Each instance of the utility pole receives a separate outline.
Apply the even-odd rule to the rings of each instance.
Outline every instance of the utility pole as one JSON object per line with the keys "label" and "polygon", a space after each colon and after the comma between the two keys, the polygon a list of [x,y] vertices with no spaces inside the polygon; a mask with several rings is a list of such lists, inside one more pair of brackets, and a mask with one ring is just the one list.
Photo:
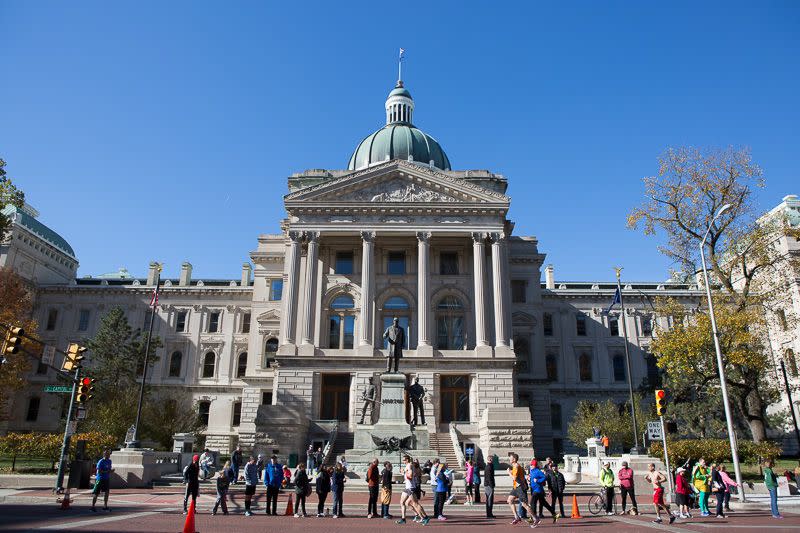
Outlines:
{"label": "utility pole", "polygon": [[70,440],[70,426],[72,419],[72,414],[75,398],[76,389],[80,379],[80,366],[76,366],[75,371],[72,389],[64,434],[60,456],[58,471],[56,483],[54,490],[57,494],[63,490],[64,470],[65,463],[68,456],[68,452]]}

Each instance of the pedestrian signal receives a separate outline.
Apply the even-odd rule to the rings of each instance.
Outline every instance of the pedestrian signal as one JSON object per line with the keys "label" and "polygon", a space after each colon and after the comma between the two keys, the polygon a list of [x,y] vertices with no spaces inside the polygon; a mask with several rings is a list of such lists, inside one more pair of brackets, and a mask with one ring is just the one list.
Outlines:
{"label": "pedestrian signal", "polygon": [[83,377],[80,381],[76,397],[76,402],[80,404],[86,402],[92,398],[93,384],[95,381],[94,379],[87,377]]}
{"label": "pedestrian signal", "polygon": [[83,354],[87,349],[75,343],[71,343],[69,346],[63,362],[61,370],[66,372],[70,372],[80,367],[84,358]]}
{"label": "pedestrian signal", "polygon": [[24,334],[24,330],[20,327],[9,327],[6,333],[3,351],[2,355],[12,355],[18,353],[22,342],[22,338]]}
{"label": "pedestrian signal", "polygon": [[659,389],[655,391],[656,407],[656,411],[658,416],[663,416],[666,412],[667,403],[665,390]]}

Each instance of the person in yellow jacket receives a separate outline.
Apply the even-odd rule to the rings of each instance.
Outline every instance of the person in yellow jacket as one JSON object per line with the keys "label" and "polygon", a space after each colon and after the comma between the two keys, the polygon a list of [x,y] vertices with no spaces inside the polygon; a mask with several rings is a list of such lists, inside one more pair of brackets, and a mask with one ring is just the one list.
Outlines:
{"label": "person in yellow jacket", "polygon": [[698,462],[695,466],[692,475],[692,484],[694,488],[698,493],[698,504],[701,512],[701,516],[709,516],[708,503],[710,492],[710,472],[707,466],[704,458],[700,458]]}
{"label": "person in yellow jacket", "polygon": [[605,498],[606,514],[610,516],[614,515],[613,509],[614,491],[614,482],[615,476],[608,461],[603,463],[603,467],[600,473],[599,480],[605,494]]}

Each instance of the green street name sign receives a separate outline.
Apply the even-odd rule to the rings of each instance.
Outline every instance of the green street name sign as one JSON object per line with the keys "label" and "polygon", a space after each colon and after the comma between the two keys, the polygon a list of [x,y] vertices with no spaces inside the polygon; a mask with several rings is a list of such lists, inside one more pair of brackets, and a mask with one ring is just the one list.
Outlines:
{"label": "green street name sign", "polygon": [[72,386],[65,386],[45,385],[43,391],[49,393],[72,393]]}

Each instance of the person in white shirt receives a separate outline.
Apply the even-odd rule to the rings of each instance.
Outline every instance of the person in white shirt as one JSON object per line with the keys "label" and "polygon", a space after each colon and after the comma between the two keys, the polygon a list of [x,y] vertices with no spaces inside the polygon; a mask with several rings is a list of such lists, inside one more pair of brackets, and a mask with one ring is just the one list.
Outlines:
{"label": "person in white shirt", "polygon": [[396,522],[399,524],[406,524],[406,516],[407,506],[410,506],[414,512],[422,518],[420,524],[427,525],[430,520],[415,495],[415,471],[412,464],[411,456],[405,455],[403,459],[404,465],[403,477],[404,479],[404,488],[401,494],[400,500],[401,512],[401,518]]}

